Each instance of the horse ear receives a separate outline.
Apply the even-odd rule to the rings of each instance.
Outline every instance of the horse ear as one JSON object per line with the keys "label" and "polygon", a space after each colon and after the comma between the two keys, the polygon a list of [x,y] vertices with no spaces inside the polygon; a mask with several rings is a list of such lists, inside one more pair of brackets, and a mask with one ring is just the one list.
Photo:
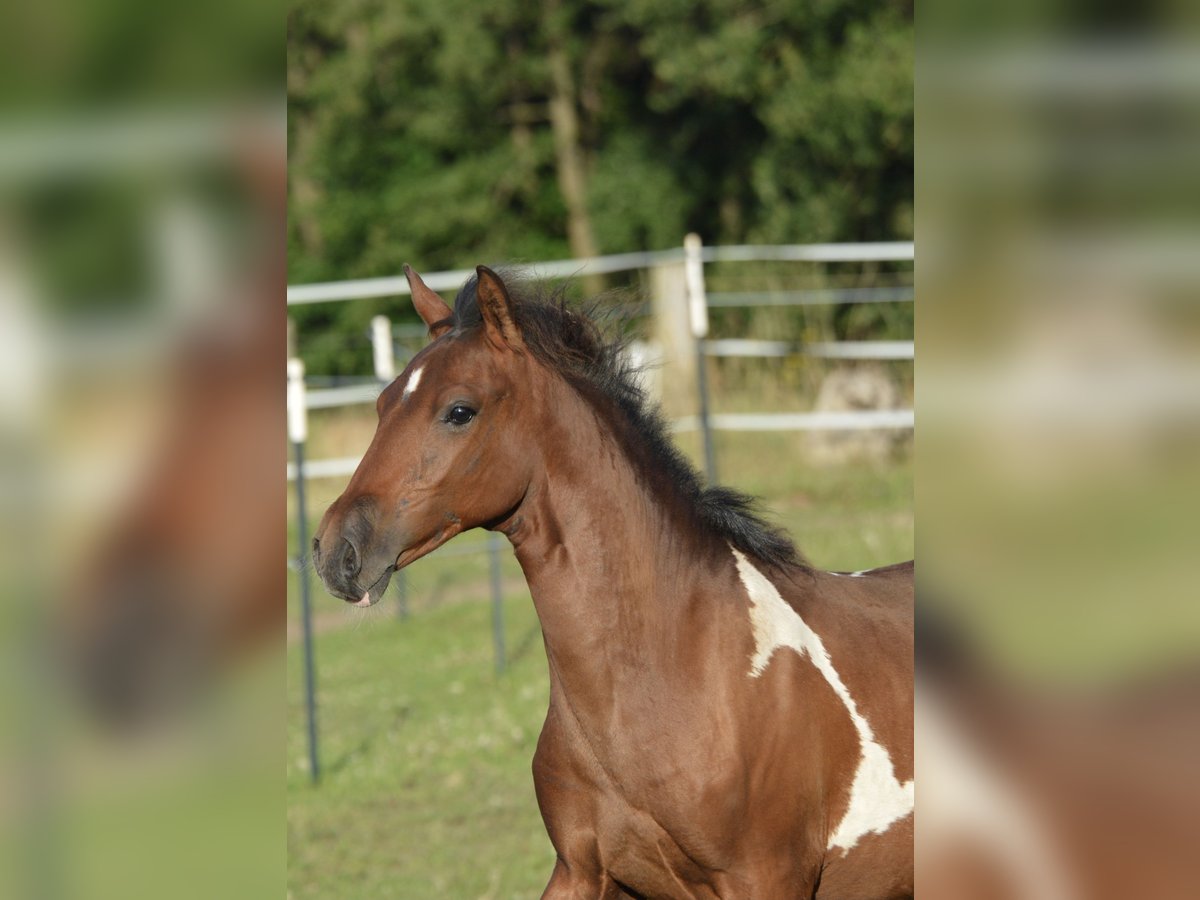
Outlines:
{"label": "horse ear", "polygon": [[427,286],[416,271],[406,263],[403,268],[412,294],[414,306],[420,317],[429,329],[430,338],[436,339],[451,327],[452,312],[439,295]]}
{"label": "horse ear", "polygon": [[502,279],[494,271],[482,265],[477,267],[477,287],[476,292],[479,308],[485,327],[485,332],[490,342],[499,349],[508,349],[518,352],[524,351],[525,343],[515,319],[512,300]]}

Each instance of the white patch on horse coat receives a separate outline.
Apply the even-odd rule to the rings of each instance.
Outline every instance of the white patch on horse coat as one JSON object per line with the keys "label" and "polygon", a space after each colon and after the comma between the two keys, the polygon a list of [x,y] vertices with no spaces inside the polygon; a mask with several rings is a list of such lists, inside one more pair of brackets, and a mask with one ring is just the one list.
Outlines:
{"label": "white patch on horse coat", "polygon": [[412,372],[404,389],[402,396],[402,401],[407,399],[418,387],[423,371],[423,366]]}
{"label": "white patch on horse coat", "polygon": [[861,713],[835,668],[820,638],[781,596],[775,586],[738,551],[733,549],[739,574],[751,601],[750,615],[755,642],[755,653],[751,663],[750,677],[760,677],[777,647],[788,647],[809,658],[845,706],[860,740],[862,754],[852,783],[846,812],[828,840],[827,849],[838,847],[847,852],[867,833],[882,833],[896,821],[911,813],[914,807],[914,781],[900,783],[895,776],[894,767],[886,750],[875,740],[872,729]]}

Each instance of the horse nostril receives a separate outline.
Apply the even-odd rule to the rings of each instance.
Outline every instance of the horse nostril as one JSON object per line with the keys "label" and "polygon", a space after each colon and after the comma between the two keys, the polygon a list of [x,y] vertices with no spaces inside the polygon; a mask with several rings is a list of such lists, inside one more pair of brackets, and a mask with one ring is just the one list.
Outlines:
{"label": "horse nostril", "polygon": [[358,553],[354,545],[347,540],[343,539],[344,547],[342,561],[342,568],[344,575],[348,578],[353,578],[359,573],[361,566]]}
{"label": "horse nostril", "polygon": [[312,557],[314,564],[319,562],[320,545],[319,538],[314,537],[312,541]]}

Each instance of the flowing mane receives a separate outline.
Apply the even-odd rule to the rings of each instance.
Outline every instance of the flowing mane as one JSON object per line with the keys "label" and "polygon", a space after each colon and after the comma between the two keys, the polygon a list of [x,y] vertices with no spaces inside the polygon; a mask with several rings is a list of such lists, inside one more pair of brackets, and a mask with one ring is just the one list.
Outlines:
{"label": "flowing mane", "polygon": [[[638,371],[625,351],[626,340],[618,328],[607,336],[597,323],[597,304],[593,302],[579,311],[568,306],[563,288],[551,289],[505,272],[504,278],[526,346],[538,360],[564,378],[586,397],[607,399],[630,427],[622,428],[627,451],[658,491],[668,490],[685,504],[696,522],[740,551],[775,567],[792,567],[812,571],[786,534],[762,518],[755,510],[755,500],[748,495],[722,486],[705,487],[698,472],[673,442],[661,410],[651,403],[637,379]],[[457,294],[451,321],[454,330],[469,331],[483,324],[476,293],[477,278],[473,275]]]}

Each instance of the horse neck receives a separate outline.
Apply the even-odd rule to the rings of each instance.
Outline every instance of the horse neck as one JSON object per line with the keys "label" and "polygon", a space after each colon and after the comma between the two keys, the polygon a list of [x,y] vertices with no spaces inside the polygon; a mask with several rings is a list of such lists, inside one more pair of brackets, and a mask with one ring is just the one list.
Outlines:
{"label": "horse neck", "polygon": [[732,572],[733,556],[712,551],[715,540],[695,533],[671,497],[655,494],[602,414],[570,389],[541,407],[555,412],[540,424],[542,462],[517,513],[504,526],[527,579],[542,628],[553,675],[576,694],[600,692],[608,696],[624,676],[644,678],[647,671],[664,666],[678,667],[680,643],[693,643],[711,615],[700,608],[712,605],[713,583],[724,562]]}

